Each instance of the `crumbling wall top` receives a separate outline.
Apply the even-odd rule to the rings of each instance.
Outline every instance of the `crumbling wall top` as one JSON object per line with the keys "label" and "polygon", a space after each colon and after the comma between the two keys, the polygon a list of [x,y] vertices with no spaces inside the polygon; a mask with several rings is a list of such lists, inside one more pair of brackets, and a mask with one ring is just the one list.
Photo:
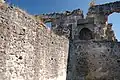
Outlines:
{"label": "crumbling wall top", "polygon": [[116,1],[116,2],[107,3],[105,4],[97,5],[93,6],[88,9],[88,14],[87,12],[88,16],[90,14],[102,14],[100,13],[107,15],[109,15],[113,13],[114,12],[120,13],[120,1]]}
{"label": "crumbling wall top", "polygon": [[83,11],[80,9],[75,9],[77,10],[70,11],[66,11],[62,13],[56,13],[56,12],[48,14],[36,15],[34,16],[38,17],[39,16],[43,21],[44,22],[48,22],[53,20],[56,19],[69,16],[71,15],[76,16],[82,15],[83,17]]}

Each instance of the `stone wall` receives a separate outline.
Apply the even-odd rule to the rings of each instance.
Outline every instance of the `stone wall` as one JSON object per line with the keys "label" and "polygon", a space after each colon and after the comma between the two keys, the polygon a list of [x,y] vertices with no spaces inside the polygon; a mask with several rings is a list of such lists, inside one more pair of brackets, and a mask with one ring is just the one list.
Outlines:
{"label": "stone wall", "polygon": [[[44,22],[52,22],[52,26],[51,31],[47,29],[43,23],[41,22],[42,20],[38,21],[32,16],[28,14],[24,11],[20,9],[4,4],[0,6],[0,80],[67,80],[120,80],[120,75],[119,77],[120,71],[119,67],[120,65],[120,43],[117,42],[113,32],[112,29],[112,24],[106,24],[107,20],[106,19],[106,15],[102,14],[100,14],[89,13],[86,18],[84,18],[83,13],[80,9],[72,11],[72,12],[67,11],[67,12],[59,14],[58,13],[54,14],[50,14],[41,16],[37,16],[38,20],[42,17]],[[67,79],[66,77],[67,74]]]}
{"label": "stone wall", "polygon": [[68,68],[67,75],[68,73],[67,78],[67,80],[120,80],[120,75],[119,77],[120,71],[120,67],[119,69],[120,63],[120,43],[116,42],[106,41],[71,41],[70,43],[69,58]]}
{"label": "stone wall", "polygon": [[68,42],[68,38],[67,40],[64,36],[60,36],[55,34],[51,31],[47,30],[45,27],[41,26],[41,24],[35,20],[32,16],[27,14],[26,12],[21,10],[17,8],[11,7],[7,5],[4,5],[0,7],[0,80],[65,80],[66,78],[66,68],[67,64],[68,46],[69,48]]}
{"label": "stone wall", "polygon": [[112,27],[111,23],[108,23],[108,16],[113,13],[115,12],[120,13],[120,1],[115,1],[117,2],[112,2],[99,5],[94,5],[92,6],[88,9],[87,18],[91,17],[94,18],[94,23],[97,27],[96,26],[96,31],[97,29],[99,34],[96,34],[101,36],[99,36],[102,40],[106,40],[117,41],[117,39],[115,37],[114,30],[113,32],[112,28],[110,29],[111,26]]}
{"label": "stone wall", "polygon": [[116,2],[112,2],[104,4],[99,5],[95,5],[89,8],[88,12],[88,16],[90,14],[99,14],[103,13],[105,15],[109,15],[113,13],[114,12],[120,13],[120,1],[114,1]]}
{"label": "stone wall", "polygon": [[73,25],[74,27],[77,26],[77,20],[85,18],[84,17],[83,12],[81,9],[77,9],[72,11],[67,11],[60,13],[55,13],[54,11],[54,13],[39,15],[35,15],[35,18],[39,20],[40,18],[44,23],[48,23],[51,22],[51,28],[55,34],[62,35],[63,35],[68,38],[69,36],[70,38],[70,29]]}

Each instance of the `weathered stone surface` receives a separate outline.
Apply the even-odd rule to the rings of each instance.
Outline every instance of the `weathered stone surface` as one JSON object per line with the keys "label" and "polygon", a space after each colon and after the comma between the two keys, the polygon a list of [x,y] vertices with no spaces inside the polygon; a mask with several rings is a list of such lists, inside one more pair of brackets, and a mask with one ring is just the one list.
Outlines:
{"label": "weathered stone surface", "polygon": [[[110,25],[109,26],[108,20],[108,16],[113,13],[115,12],[120,13],[120,1],[115,1],[117,2],[112,2],[104,4],[91,6],[88,10],[87,17],[88,18],[92,18],[90,17],[94,18],[94,23],[97,27],[96,30],[100,30],[97,32],[100,33],[96,35],[99,35],[102,40],[109,40],[116,41],[116,39],[113,31],[112,30],[112,29],[109,31],[108,30],[108,29]],[[111,26],[112,27],[112,24]]]}
{"label": "weathered stone surface", "polygon": [[65,80],[66,78],[66,70],[68,50],[68,41],[65,37],[59,36],[50,31],[48,31],[45,27],[41,27],[39,23],[30,15],[23,11],[19,9],[5,5],[3,5],[1,9],[0,7],[0,80]]}
{"label": "weathered stone surface", "polygon": [[[55,33],[59,35],[63,35],[69,38],[72,37],[73,39],[73,35],[80,35],[75,33],[77,32],[75,31],[80,32],[83,28],[87,28],[92,31],[93,38],[91,38],[97,41],[103,40],[112,41],[116,41],[116,39],[113,31],[111,30],[113,29],[108,27],[110,26],[109,23],[106,22],[108,22],[108,18],[109,14],[106,13],[106,10],[110,10],[111,12],[111,9],[107,9],[105,7],[113,8],[112,13],[115,12],[116,12],[116,7],[115,8],[116,3],[118,5],[119,3],[120,2],[115,2],[115,3],[111,3],[100,5],[96,5],[89,8],[86,18],[84,18],[83,13],[83,11],[79,9],[75,10],[71,12],[69,11],[64,12],[66,13],[55,13],[40,15],[36,15],[36,18],[40,17],[40,19],[42,19],[45,23],[50,22],[51,22],[51,26],[52,26],[51,28],[54,32]],[[98,12],[97,10],[102,6],[104,8],[106,9],[102,11],[104,12]],[[72,36],[70,36],[70,33],[72,33]],[[118,9],[117,10],[119,10],[119,5],[118,7],[117,5]],[[72,30],[72,31],[70,30],[71,28]],[[112,24],[111,26],[112,28]],[[114,6],[111,6],[112,5]]]}
{"label": "weathered stone surface", "polygon": [[109,15],[113,13],[114,12],[118,12],[119,14],[120,10],[120,1],[115,1],[117,2],[113,2],[99,5],[95,5],[89,8],[88,15],[91,14],[99,14],[104,13],[104,15]]}
{"label": "weathered stone surface", "polygon": [[[75,10],[71,12],[69,11],[64,12],[66,13],[58,13],[48,14],[40,16],[39,15],[33,16],[30,15],[20,9],[4,4],[0,6],[0,80],[120,80],[120,67],[119,69],[120,63],[120,44],[116,39],[114,33],[112,29],[112,24],[108,23],[107,24],[107,19],[108,15],[106,15],[103,13],[97,13],[93,5],[92,11],[89,10],[86,18],[84,18],[83,13],[80,9]],[[43,23],[44,22],[52,22],[52,26],[51,31],[47,29]],[[106,6],[110,4],[105,4],[105,6]],[[118,3],[119,5],[119,2],[114,3]]]}
{"label": "weathered stone surface", "polygon": [[115,42],[99,41],[101,42],[97,41],[75,41],[71,42],[70,50],[71,48],[72,50],[71,49],[69,55],[68,71],[67,76],[67,80],[120,80],[120,75],[119,77],[120,71],[119,66],[120,50],[120,43]]}

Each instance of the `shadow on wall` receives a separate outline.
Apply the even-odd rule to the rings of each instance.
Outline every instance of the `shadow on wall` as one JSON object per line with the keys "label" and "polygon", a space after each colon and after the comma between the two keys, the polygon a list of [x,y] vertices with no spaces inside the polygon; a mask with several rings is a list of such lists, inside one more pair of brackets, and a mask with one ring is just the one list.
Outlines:
{"label": "shadow on wall", "polygon": [[80,31],[79,36],[80,40],[89,40],[93,39],[92,31],[87,28],[84,28]]}
{"label": "shadow on wall", "polygon": [[112,28],[114,31],[116,37],[119,42],[120,40],[120,20],[119,16],[120,18],[120,13],[114,13],[108,16],[108,23],[112,23],[113,24]]}

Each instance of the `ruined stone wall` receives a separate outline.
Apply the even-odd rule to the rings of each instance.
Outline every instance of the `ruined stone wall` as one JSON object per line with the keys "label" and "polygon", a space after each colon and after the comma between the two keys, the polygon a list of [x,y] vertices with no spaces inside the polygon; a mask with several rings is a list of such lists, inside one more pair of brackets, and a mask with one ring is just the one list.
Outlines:
{"label": "ruined stone wall", "polygon": [[119,77],[120,71],[120,67],[119,69],[120,63],[120,43],[116,42],[112,42],[106,41],[107,42],[101,41],[71,41],[70,43],[69,60],[68,67],[67,80],[120,80],[120,75]]}
{"label": "ruined stone wall", "polygon": [[120,13],[120,4],[119,6],[120,2],[120,1],[115,1],[117,2],[112,2],[104,4],[91,6],[88,10],[87,17],[87,18],[91,17],[94,18],[94,24],[97,26],[96,29],[101,40],[108,40],[117,41],[117,39],[115,37],[114,30],[113,32],[112,28],[110,29],[111,26],[112,27],[111,23],[108,23],[108,16],[113,13],[115,12]]}
{"label": "ruined stone wall", "polygon": [[64,36],[60,36],[55,34],[51,31],[49,31],[44,27],[40,26],[39,22],[38,22],[30,15],[29,15],[25,12],[17,8],[6,6],[8,5],[2,5],[4,6],[0,7],[0,80],[65,80],[66,78],[66,70],[67,60],[68,50],[69,44],[68,46],[68,41]]}
{"label": "ruined stone wall", "polygon": [[88,12],[88,16],[90,14],[99,14],[103,13],[105,15],[109,15],[113,13],[114,12],[120,13],[120,1],[114,1],[116,2],[112,2],[104,4],[99,5],[95,5],[89,8]]}
{"label": "ruined stone wall", "polygon": [[[77,21],[80,19],[84,19],[83,13],[82,10],[78,9],[79,10],[75,10],[68,15],[61,16],[60,18],[56,18],[56,19],[52,21],[52,29],[56,34],[60,34],[63,35],[68,38],[69,36],[70,38],[71,29],[74,29],[71,27],[76,27],[77,25]],[[67,15],[67,12],[66,13]]]}
{"label": "ruined stone wall", "polygon": [[75,9],[77,10],[70,11],[66,11],[62,13],[54,13],[39,15],[35,15],[35,18],[38,19],[43,19],[41,20],[45,23],[47,23],[51,22],[51,28],[55,34],[62,35],[63,35],[68,38],[69,36],[70,38],[70,28],[73,26],[77,26],[77,20],[82,19],[84,19],[83,11],[80,9]]}

